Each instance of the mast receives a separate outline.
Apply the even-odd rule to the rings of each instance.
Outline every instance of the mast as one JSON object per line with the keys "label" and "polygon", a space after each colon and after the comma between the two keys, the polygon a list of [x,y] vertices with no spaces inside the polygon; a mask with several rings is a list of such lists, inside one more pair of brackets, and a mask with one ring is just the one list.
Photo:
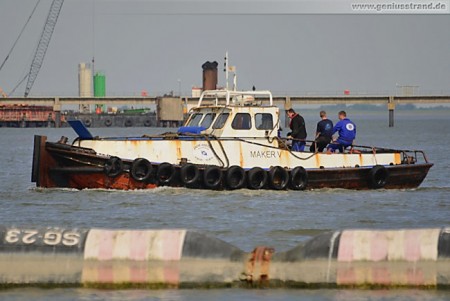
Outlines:
{"label": "mast", "polygon": [[224,62],[224,68],[226,79],[226,89],[227,91],[229,87],[228,84],[228,52],[227,50],[225,55]]}
{"label": "mast", "polygon": [[224,62],[224,68],[226,80],[226,90],[230,89],[229,88],[229,72],[233,72],[233,91],[236,91],[237,89],[237,81],[236,66],[229,66],[228,60],[229,62],[228,55],[228,50],[225,55]]}

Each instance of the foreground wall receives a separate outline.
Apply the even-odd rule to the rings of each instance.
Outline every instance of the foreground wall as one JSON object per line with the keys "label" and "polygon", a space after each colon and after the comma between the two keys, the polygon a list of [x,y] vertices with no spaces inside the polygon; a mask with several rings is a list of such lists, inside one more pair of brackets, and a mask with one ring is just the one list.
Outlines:
{"label": "foreground wall", "polygon": [[247,253],[225,242],[201,232],[186,230],[126,230],[8,227],[0,227],[0,283],[3,287],[32,285],[47,286],[82,286],[115,288],[134,287],[158,288],[165,287],[229,287],[234,286],[261,287],[391,287],[450,288],[450,228],[436,229],[381,230],[346,230],[327,233],[315,237],[286,252],[278,252],[268,247],[256,247],[252,252]]}

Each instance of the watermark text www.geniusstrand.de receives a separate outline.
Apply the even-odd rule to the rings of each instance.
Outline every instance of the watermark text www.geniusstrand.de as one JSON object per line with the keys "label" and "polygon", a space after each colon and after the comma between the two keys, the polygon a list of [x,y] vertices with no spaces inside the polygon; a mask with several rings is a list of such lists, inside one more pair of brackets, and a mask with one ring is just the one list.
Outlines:
{"label": "watermark text www.geniusstrand.de", "polygon": [[426,2],[417,2],[419,1],[411,2],[402,2],[396,1],[379,3],[381,2],[375,2],[355,3],[350,3],[352,12],[371,13],[393,13],[416,14],[421,14],[448,13],[450,8],[449,2],[438,2],[434,1]]}

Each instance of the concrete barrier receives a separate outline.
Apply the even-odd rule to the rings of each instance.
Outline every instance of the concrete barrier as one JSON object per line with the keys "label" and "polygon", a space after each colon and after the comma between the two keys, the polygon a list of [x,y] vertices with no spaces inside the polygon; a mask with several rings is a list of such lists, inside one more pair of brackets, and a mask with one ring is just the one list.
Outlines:
{"label": "concrete barrier", "polygon": [[178,229],[164,230],[119,230],[99,229],[12,227],[0,226],[0,285],[4,287],[15,286],[79,286],[116,288],[139,287],[150,288],[173,287],[325,287],[387,287],[450,288],[450,228],[393,230],[344,230],[321,234],[285,252],[276,252],[273,248],[261,246],[248,253],[236,247],[202,232]]}

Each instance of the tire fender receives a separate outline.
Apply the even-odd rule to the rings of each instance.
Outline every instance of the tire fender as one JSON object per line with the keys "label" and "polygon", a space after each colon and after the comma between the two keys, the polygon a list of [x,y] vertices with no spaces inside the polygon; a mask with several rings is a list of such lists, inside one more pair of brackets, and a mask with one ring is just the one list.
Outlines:
{"label": "tire fender", "polygon": [[232,190],[239,189],[243,187],[245,183],[245,172],[242,167],[236,165],[229,167],[226,173],[226,183],[228,188]]}
{"label": "tire fender", "polygon": [[210,165],[205,168],[203,175],[203,182],[205,186],[206,187],[210,189],[218,189],[220,186],[222,182],[223,176],[222,170],[217,166]]}
{"label": "tire fender", "polygon": [[91,119],[90,118],[86,118],[84,121],[84,125],[87,127],[91,127],[92,123]]}
{"label": "tire fender", "polygon": [[180,172],[181,182],[185,185],[187,186],[195,184],[198,180],[200,176],[200,172],[198,166],[189,162],[181,167]]}
{"label": "tire fender", "polygon": [[380,165],[375,165],[369,172],[368,183],[369,181],[369,187],[373,189],[378,189],[382,188],[386,185],[387,179],[389,175],[388,171],[384,166]]}
{"label": "tire fender", "polygon": [[166,162],[159,164],[158,169],[156,175],[157,179],[161,185],[166,185],[170,184],[173,179],[175,175],[175,167],[171,164]]}
{"label": "tire fender", "polygon": [[125,127],[129,127],[133,126],[133,120],[129,118],[127,118],[124,123]]}
{"label": "tire fender", "polygon": [[290,175],[290,180],[289,187],[293,190],[305,190],[308,184],[308,174],[306,170],[301,166],[298,166],[291,170]]}
{"label": "tire fender", "polygon": [[109,177],[113,178],[117,176],[121,173],[123,172],[123,167],[124,169],[123,163],[121,159],[117,157],[110,157],[106,162],[104,166],[104,173]]}
{"label": "tire fender", "polygon": [[131,177],[135,180],[140,182],[147,181],[150,177],[152,173],[153,169],[151,164],[147,159],[143,158],[136,158],[132,163],[130,173]]}
{"label": "tire fender", "polygon": [[247,184],[249,189],[255,189],[253,190],[261,189],[264,187],[267,181],[267,172],[263,169],[259,167],[254,167],[248,171],[247,176]]}
{"label": "tire fender", "polygon": [[276,190],[282,190],[286,188],[289,183],[289,172],[284,168],[280,166],[275,166],[271,167],[268,173],[269,179],[269,183],[271,187],[272,188]]}
{"label": "tire fender", "polygon": [[144,125],[145,127],[149,127],[153,124],[152,123],[151,119],[145,119],[144,121]]}

